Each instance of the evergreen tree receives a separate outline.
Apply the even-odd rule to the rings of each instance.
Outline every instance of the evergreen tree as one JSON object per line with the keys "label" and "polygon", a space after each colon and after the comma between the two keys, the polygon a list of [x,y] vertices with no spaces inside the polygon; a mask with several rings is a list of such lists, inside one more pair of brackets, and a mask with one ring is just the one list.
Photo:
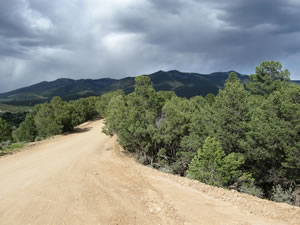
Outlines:
{"label": "evergreen tree", "polygon": [[276,61],[263,61],[260,66],[256,67],[256,73],[249,76],[252,82],[250,82],[247,86],[247,88],[251,90],[253,94],[267,95],[271,93],[276,90],[280,89],[281,86],[285,84],[283,83],[290,80],[290,73],[287,69],[283,70],[282,71],[282,66],[280,62]]}
{"label": "evergreen tree", "polygon": [[160,105],[160,107],[161,109],[167,100],[171,100],[174,97],[176,97],[176,95],[174,91],[158,91],[157,94],[158,101]]}
{"label": "evergreen tree", "polygon": [[154,136],[154,139],[159,149],[158,155],[158,159],[161,164],[165,164],[173,163],[173,169],[175,173],[184,174],[185,171],[189,162],[189,159],[186,159],[182,153],[180,145],[183,137],[189,135],[189,127],[190,119],[195,107],[191,103],[189,100],[177,97],[173,97],[171,100],[167,100],[165,104],[162,109],[162,113],[160,118],[157,118],[156,123],[157,131]]}
{"label": "evergreen tree", "polygon": [[200,96],[197,96],[190,99],[190,104],[194,106],[194,109],[191,115],[189,126],[189,135],[184,137],[181,142],[181,146],[184,152],[188,152],[190,156],[194,156],[199,148],[203,146],[205,139],[209,136],[213,136],[214,133],[213,128],[213,103],[206,99]]}
{"label": "evergreen tree", "polygon": [[251,172],[259,185],[264,188],[266,193],[270,193],[271,188],[275,185],[285,185],[289,183],[298,181],[300,175],[299,171],[300,167],[299,161],[300,151],[299,152],[300,116],[300,95],[299,97],[300,90],[299,86],[292,84],[283,86],[266,97],[260,96],[252,96],[249,101],[251,106],[250,114],[251,120],[247,123],[248,129],[246,135],[246,139],[243,144],[245,151],[247,169]]}
{"label": "evergreen tree", "polygon": [[215,101],[215,95],[212,93],[210,93],[206,95],[205,98],[207,102],[211,105],[213,105]]}
{"label": "evergreen tree", "polygon": [[63,125],[59,124],[55,117],[55,112],[52,106],[48,103],[43,103],[45,104],[40,105],[39,109],[34,119],[36,128],[38,132],[38,136],[45,138],[48,137],[58,134],[62,133]]}
{"label": "evergreen tree", "polygon": [[12,129],[6,121],[1,118],[0,119],[0,142],[4,141],[11,140],[12,136]]}
{"label": "evergreen tree", "polygon": [[105,134],[110,135],[119,134],[119,141],[122,140],[120,144],[123,144],[123,133],[124,133],[122,129],[124,128],[123,124],[125,119],[127,115],[127,111],[126,104],[125,96],[122,94],[123,95],[118,95],[112,98],[109,103],[106,109],[105,125],[103,130]]}
{"label": "evergreen tree", "polygon": [[227,82],[229,82],[240,81],[236,73],[235,72],[231,72],[228,77]]}
{"label": "evergreen tree", "polygon": [[68,105],[69,110],[71,114],[72,122],[72,126],[74,127],[82,123],[92,119],[96,117],[98,114],[96,110],[96,104],[98,100],[98,98],[96,97],[90,97],[86,98],[81,98],[77,100],[73,101],[71,101]]}
{"label": "evergreen tree", "polygon": [[52,108],[54,109],[54,114],[55,120],[58,125],[62,126],[62,132],[72,131],[74,127],[72,122],[72,118],[70,109],[69,105],[60,98],[61,97],[55,96],[57,97],[53,97],[50,103]]}
{"label": "evergreen tree", "polygon": [[153,141],[153,137],[156,131],[155,126],[155,122],[159,112],[159,108],[158,99],[154,90],[149,76],[140,76],[135,78],[136,83],[135,86],[135,90],[133,94],[128,96],[128,105],[129,109],[128,114],[128,119],[129,125],[128,129],[132,135],[136,142],[132,144],[136,150],[136,152],[139,156],[144,158],[145,163],[152,163],[157,154],[157,150]]}
{"label": "evergreen tree", "polygon": [[273,93],[269,98],[273,106],[273,110],[277,117],[279,118],[280,122],[279,126],[281,131],[280,137],[281,141],[280,141],[283,153],[282,155],[283,161],[281,164],[285,171],[285,177],[292,180],[296,182],[300,182],[300,87],[297,85],[290,83],[290,84]]}
{"label": "evergreen tree", "polygon": [[226,156],[226,155],[219,142],[214,138],[208,137],[205,141],[202,149],[200,148],[196,156],[192,160],[189,166],[188,173],[187,171],[188,176],[199,181],[209,184],[222,187],[223,186],[227,186],[237,181],[243,174],[240,168],[244,163],[244,159],[242,155],[236,153],[232,153]]}
{"label": "evergreen tree", "polygon": [[99,116],[103,118],[106,117],[107,113],[106,114],[106,109],[111,99],[115,97],[116,96],[120,95],[124,95],[124,94],[123,90],[117,90],[115,91],[109,92],[104,94],[98,99],[97,100],[95,104],[95,105],[96,110]]}
{"label": "evergreen tree", "polygon": [[29,142],[34,141],[36,136],[37,136],[37,131],[34,120],[34,116],[31,112],[26,115],[26,119],[20,124],[19,128],[14,131],[13,134],[15,140],[19,142]]}
{"label": "evergreen tree", "polygon": [[220,90],[218,95],[216,96],[214,106],[213,104],[212,113],[211,124],[213,129],[211,131],[211,135],[215,136],[220,143],[227,154],[234,152],[243,152],[243,148],[240,143],[245,139],[245,135],[247,131],[247,122],[250,120],[249,115],[249,106],[248,101],[250,94],[244,87],[240,82],[240,80],[232,78],[232,79],[226,81],[224,90]]}

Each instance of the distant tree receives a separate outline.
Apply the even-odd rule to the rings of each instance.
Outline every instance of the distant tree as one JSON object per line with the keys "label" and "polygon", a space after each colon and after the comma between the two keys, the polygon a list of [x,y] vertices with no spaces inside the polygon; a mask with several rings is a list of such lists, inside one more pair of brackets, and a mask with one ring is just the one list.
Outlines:
{"label": "distant tree", "polygon": [[60,134],[64,132],[72,131],[75,126],[90,119],[94,118],[97,114],[95,107],[95,105],[97,98],[93,97],[83,98],[75,101],[67,102],[63,101],[61,98],[56,96],[51,99],[50,103],[46,103],[37,105],[33,108],[31,112],[27,114],[26,119],[14,133],[15,140],[20,141],[33,141],[38,136],[44,138],[49,137],[53,135]]}
{"label": "distant tree", "polygon": [[43,103],[45,104],[40,105],[39,109],[34,119],[36,128],[37,128],[38,136],[45,138],[54,135],[59,134],[62,132],[63,126],[56,119],[55,115],[55,111],[52,106],[48,103]]}
{"label": "distant tree", "polygon": [[207,102],[211,105],[213,105],[213,104],[215,101],[215,95],[212,93],[210,93],[206,95],[205,98]]}
{"label": "distant tree", "polygon": [[11,140],[12,136],[12,129],[6,121],[1,118],[0,119],[0,142],[4,141]]}
{"label": "distant tree", "polygon": [[171,100],[174,97],[176,97],[176,95],[174,91],[158,91],[157,94],[158,102],[160,103],[160,107],[161,109],[167,100]]}
{"label": "distant tree", "polygon": [[105,134],[109,135],[113,135],[119,133],[119,141],[121,141],[121,145],[125,140],[121,140],[125,137],[122,136],[124,132],[121,131],[126,127],[123,126],[124,122],[125,117],[126,119],[127,113],[126,115],[127,112],[125,96],[122,94],[123,95],[118,95],[112,98],[109,103],[106,109],[105,125],[103,130]]}
{"label": "distant tree", "polygon": [[123,90],[117,90],[115,91],[109,92],[102,95],[100,97],[96,102],[95,104],[95,108],[99,116],[103,118],[107,115],[106,110],[107,107],[111,99],[116,96],[120,95],[124,95],[124,94]]}
{"label": "distant tree", "polygon": [[98,100],[98,98],[96,97],[90,97],[86,98],[81,98],[77,100],[69,102],[69,105],[68,105],[70,112],[71,110],[72,125],[75,126],[92,119],[96,117],[98,114],[96,110],[96,104]]}
{"label": "distant tree", "polygon": [[80,104],[79,100],[75,100],[77,101],[70,101],[68,105],[69,109],[70,107],[72,122],[72,126],[74,127],[84,122],[86,117],[84,111],[84,105],[82,104]]}
{"label": "distant tree", "polygon": [[34,141],[36,136],[37,136],[37,131],[34,120],[34,116],[31,112],[26,115],[26,119],[20,124],[19,128],[14,131],[13,134],[14,139],[19,142],[29,142]]}
{"label": "distant tree", "polygon": [[88,102],[88,108],[87,112],[86,121],[91,120],[98,116],[98,113],[96,109],[96,102],[98,101],[98,97],[93,96],[89,96],[91,97],[86,98]]}
{"label": "distant tree", "polygon": [[72,121],[71,111],[69,105],[60,98],[61,97],[55,96],[57,97],[53,97],[50,103],[54,111],[54,115],[56,123],[61,126],[62,126],[62,132],[72,131],[74,127]]}
{"label": "distant tree", "polygon": [[282,71],[282,66],[280,62],[276,61],[263,61],[260,66],[256,67],[256,73],[251,75],[250,76],[251,81],[247,86],[248,89],[252,91],[252,93],[257,94],[264,95],[269,94],[276,90],[277,90],[282,86],[284,81],[289,81],[290,79],[290,73],[287,69],[283,70]]}
{"label": "distant tree", "polygon": [[[159,109],[159,100],[155,90],[154,89],[151,80],[149,76],[139,76],[135,78],[135,92],[134,90],[135,101],[137,101],[142,104],[143,108],[146,109],[157,112]],[[136,105],[137,107],[139,106],[137,105]]]}
{"label": "distant tree", "polygon": [[229,75],[227,80],[228,82],[239,81],[238,75],[234,72],[231,72]]}
{"label": "distant tree", "polygon": [[15,127],[19,127],[20,123],[21,123],[25,120],[26,114],[26,112],[13,112],[15,113],[10,112],[6,112],[2,114],[1,117],[4,120],[13,128]]}

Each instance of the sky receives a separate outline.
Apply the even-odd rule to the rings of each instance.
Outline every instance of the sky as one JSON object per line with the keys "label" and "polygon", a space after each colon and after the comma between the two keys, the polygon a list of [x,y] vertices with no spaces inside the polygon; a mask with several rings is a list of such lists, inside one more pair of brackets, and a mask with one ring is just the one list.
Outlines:
{"label": "sky", "polygon": [[141,0],[0,0],[0,93],[46,80],[50,81],[59,78],[71,78],[75,79],[88,78],[96,79],[105,77],[118,78],[143,74],[148,74],[161,70],[179,70],[185,72],[207,73],[234,70],[244,74],[254,73],[256,68],[262,61],[269,60],[281,61],[283,67],[289,69],[292,79],[300,79],[300,0]]}

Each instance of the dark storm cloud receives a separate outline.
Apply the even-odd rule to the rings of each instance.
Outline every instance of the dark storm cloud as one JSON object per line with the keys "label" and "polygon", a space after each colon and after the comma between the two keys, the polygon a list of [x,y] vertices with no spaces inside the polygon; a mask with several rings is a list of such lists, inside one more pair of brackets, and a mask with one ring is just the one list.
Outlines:
{"label": "dark storm cloud", "polygon": [[201,61],[204,60],[216,63],[214,68],[226,70],[233,68],[247,72],[261,61],[274,59],[284,61],[285,55],[299,53],[299,45],[296,40],[299,38],[300,24],[300,5],[296,1],[270,0],[238,0],[226,1],[218,0],[212,1],[188,0],[183,2],[179,1],[163,1],[151,0],[152,10],[148,10],[144,13],[139,14],[137,9],[133,13],[127,14],[118,18],[122,29],[133,32],[141,33],[145,36],[145,41],[157,46],[161,46],[163,50],[170,52],[170,54],[182,53],[189,57],[199,57],[199,68],[201,68]]}
{"label": "dark storm cloud", "polygon": [[14,0],[10,0],[9,4],[5,1],[1,1],[0,4],[0,35],[6,37],[26,37],[31,36],[31,34],[30,30],[28,30],[23,17],[21,13],[24,9],[24,5],[22,2]]}
{"label": "dark storm cloud", "polygon": [[274,32],[291,33],[300,31],[300,25],[298,21],[300,21],[300,8],[298,3],[298,5],[292,2],[280,0],[265,0],[239,1],[236,0],[227,2],[229,3],[220,8],[226,12],[219,18],[225,21],[232,25],[241,29],[252,29],[261,25],[266,24],[273,25]]}
{"label": "dark storm cloud", "polygon": [[100,1],[94,0],[11,0],[0,2],[0,92],[43,80],[51,80],[60,77],[82,78],[119,77],[144,73],[150,73],[161,69],[165,70],[178,69],[184,71],[189,71],[206,73],[220,70],[224,71],[233,69],[245,73],[251,73],[262,60],[280,60],[284,66],[290,69],[294,78],[300,79],[299,67],[300,53],[300,47],[298,43],[300,38],[300,2],[296,0],[209,0],[104,0]]}
{"label": "dark storm cloud", "polygon": [[0,56],[26,56],[35,47],[54,47],[62,45],[62,39],[57,35],[57,31],[53,25],[50,17],[46,14],[42,15],[37,11],[33,11],[30,6],[29,1],[23,0],[10,0],[9,2],[5,1],[0,1],[0,40],[2,44],[0,44]]}
{"label": "dark storm cloud", "polygon": [[18,41],[24,39],[29,39],[33,37],[31,30],[27,26],[23,17],[21,13],[24,5],[18,1],[12,0],[9,5],[7,2],[3,1],[0,2],[0,56],[7,56],[20,57],[24,55],[24,50],[22,46]]}

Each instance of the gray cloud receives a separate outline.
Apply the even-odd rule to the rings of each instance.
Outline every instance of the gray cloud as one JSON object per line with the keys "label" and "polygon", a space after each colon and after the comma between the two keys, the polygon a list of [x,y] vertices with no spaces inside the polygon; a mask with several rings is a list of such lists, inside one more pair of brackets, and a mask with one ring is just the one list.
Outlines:
{"label": "gray cloud", "polygon": [[300,35],[300,5],[298,0],[234,0],[230,1],[220,0],[209,1],[205,0],[118,0],[114,1],[106,0],[99,1],[95,0],[55,0],[51,1],[41,0],[12,0],[0,2],[0,92],[6,91],[44,80],[52,80],[60,77],[81,78],[122,77],[154,72],[161,69],[166,70],[174,69],[204,73],[219,71],[225,71],[233,69],[245,73],[254,72],[255,66],[264,60],[280,60],[285,67],[289,68],[294,79],[300,79],[299,69],[300,49],[299,41]]}
{"label": "gray cloud", "polygon": [[235,0],[231,2],[222,8],[228,13],[223,14],[220,19],[225,21],[238,28],[243,29],[254,29],[264,25],[267,27],[269,25],[270,29],[274,32],[285,33],[292,33],[300,31],[300,26],[298,22],[300,18],[300,5],[289,1],[275,0],[265,0],[239,1]]}

